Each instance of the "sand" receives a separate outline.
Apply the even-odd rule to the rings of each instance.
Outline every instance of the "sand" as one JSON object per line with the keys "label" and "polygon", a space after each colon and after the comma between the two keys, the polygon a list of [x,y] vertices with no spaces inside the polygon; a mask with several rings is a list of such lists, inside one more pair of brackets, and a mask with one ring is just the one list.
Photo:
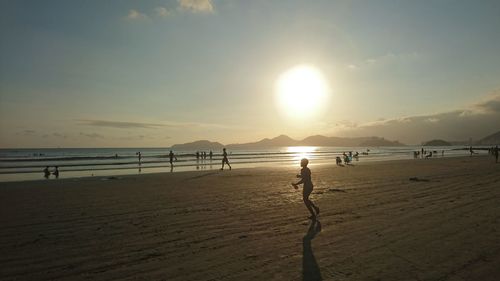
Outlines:
{"label": "sand", "polygon": [[[300,168],[288,167],[243,169],[122,176],[117,179],[92,178],[0,183],[0,280],[499,280],[500,270],[500,164],[494,164],[492,157],[463,157],[419,160],[361,163],[351,167],[311,166],[315,188],[311,199],[321,208],[318,224],[311,225],[299,191],[289,185]],[[410,181],[409,177],[418,177],[418,181]]]}

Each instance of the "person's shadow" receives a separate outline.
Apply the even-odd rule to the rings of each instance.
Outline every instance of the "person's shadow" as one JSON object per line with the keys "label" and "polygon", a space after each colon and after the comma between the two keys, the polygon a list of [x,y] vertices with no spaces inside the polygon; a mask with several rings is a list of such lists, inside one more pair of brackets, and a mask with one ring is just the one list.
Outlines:
{"label": "person's shadow", "polygon": [[304,281],[315,281],[322,280],[320,269],[317,263],[311,247],[311,242],[320,231],[321,233],[321,225],[320,221],[316,220],[312,220],[312,221],[305,236],[303,238],[303,266],[302,273]]}

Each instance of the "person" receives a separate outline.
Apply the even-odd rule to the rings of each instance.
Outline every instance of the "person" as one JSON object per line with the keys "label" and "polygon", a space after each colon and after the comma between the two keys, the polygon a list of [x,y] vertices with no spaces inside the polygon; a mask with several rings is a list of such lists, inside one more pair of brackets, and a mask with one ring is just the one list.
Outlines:
{"label": "person", "polygon": [[424,148],[422,146],[421,151],[421,157],[424,158],[425,154],[424,152]]}
{"label": "person", "polygon": [[43,170],[44,174],[44,176],[47,180],[48,179],[50,175],[49,166],[45,166],[47,167]]}
{"label": "person", "polygon": [[222,166],[220,170],[223,170],[225,164],[227,164],[228,165],[230,170],[232,169],[230,164],[229,163],[227,156],[226,148],[223,148],[223,153]]}
{"label": "person", "polygon": [[494,149],[494,154],[496,159],[496,163],[498,163],[499,153],[499,149],[497,144],[496,147]]}
{"label": "person", "polygon": [[136,154],[138,157],[138,162],[140,166],[141,164],[141,159],[142,157],[141,152],[136,152]]}
{"label": "person", "polygon": [[199,160],[200,156],[200,154],[198,150],[196,153],[196,159]]}
{"label": "person", "polygon": [[203,159],[205,160],[207,156],[207,154],[205,150],[203,153]]}
{"label": "person", "polygon": [[441,155],[442,153],[442,157],[444,157],[444,151],[443,149]]}
{"label": "person", "polygon": [[349,158],[345,152],[343,154],[344,164],[348,165],[350,161],[349,162]]}
{"label": "person", "polygon": [[52,174],[56,177],[57,180],[59,176],[59,173],[58,166],[55,166],[55,169]]}
{"label": "person", "polygon": [[213,156],[213,154],[212,150],[210,150],[209,155],[210,160],[212,160]]}
{"label": "person", "polygon": [[177,161],[177,157],[174,154],[172,150],[170,150],[169,155],[169,161],[171,168],[172,171],[173,167],[173,161],[175,158],[175,161]]}
{"label": "person", "polygon": [[471,156],[475,153],[474,152],[472,148],[472,146],[471,145],[469,149],[470,153],[470,157]]}
{"label": "person", "polygon": [[342,165],[342,161],[340,157],[338,155],[336,158],[336,165],[341,166]]}
{"label": "person", "polygon": [[313,190],[313,184],[311,178],[311,171],[307,166],[309,162],[307,158],[303,158],[300,163],[302,168],[301,173],[296,177],[302,179],[296,183],[292,183],[292,186],[297,190],[299,184],[303,184],[303,200],[306,207],[311,214],[308,218],[312,220],[316,220],[317,215],[319,215],[320,211],[318,207],[309,199],[309,197]]}

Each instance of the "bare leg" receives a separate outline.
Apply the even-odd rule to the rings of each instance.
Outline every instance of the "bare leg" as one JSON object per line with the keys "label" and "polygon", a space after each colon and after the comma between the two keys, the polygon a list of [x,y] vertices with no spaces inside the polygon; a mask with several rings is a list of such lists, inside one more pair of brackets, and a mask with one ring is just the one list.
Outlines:
{"label": "bare leg", "polygon": [[314,217],[315,217],[315,215],[314,211],[312,207],[312,202],[307,198],[303,198],[303,202],[304,201],[306,207],[311,214],[311,218]]}

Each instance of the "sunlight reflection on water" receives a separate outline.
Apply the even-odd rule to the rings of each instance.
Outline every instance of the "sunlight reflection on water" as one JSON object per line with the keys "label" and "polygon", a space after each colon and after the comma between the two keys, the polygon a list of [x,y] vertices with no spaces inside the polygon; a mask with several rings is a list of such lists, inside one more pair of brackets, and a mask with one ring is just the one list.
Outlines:
{"label": "sunlight reflection on water", "polygon": [[287,152],[292,153],[293,153],[293,159],[299,161],[303,158],[308,158],[310,161],[312,157],[313,159],[313,155],[318,149],[318,147],[312,146],[290,146],[292,147],[287,147]]}

